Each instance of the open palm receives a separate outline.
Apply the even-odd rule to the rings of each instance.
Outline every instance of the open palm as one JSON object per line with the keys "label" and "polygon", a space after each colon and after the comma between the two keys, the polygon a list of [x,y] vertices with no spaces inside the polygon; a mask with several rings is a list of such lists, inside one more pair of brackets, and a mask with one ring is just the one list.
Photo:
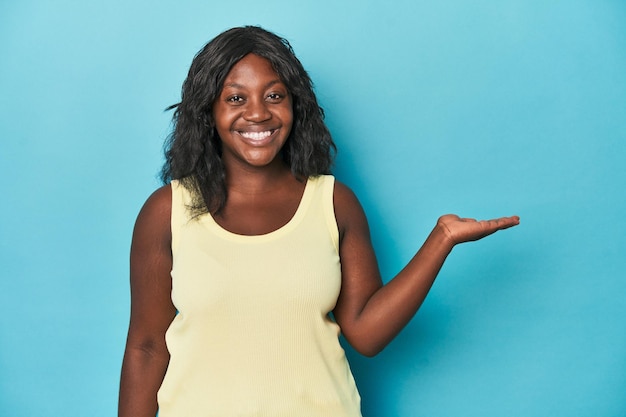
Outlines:
{"label": "open palm", "polygon": [[497,231],[515,226],[519,224],[519,216],[504,217],[488,220],[477,220],[469,218],[461,218],[457,215],[449,214],[443,216],[438,219],[438,223],[447,233],[450,239],[456,244],[471,241],[475,241],[492,234]]}

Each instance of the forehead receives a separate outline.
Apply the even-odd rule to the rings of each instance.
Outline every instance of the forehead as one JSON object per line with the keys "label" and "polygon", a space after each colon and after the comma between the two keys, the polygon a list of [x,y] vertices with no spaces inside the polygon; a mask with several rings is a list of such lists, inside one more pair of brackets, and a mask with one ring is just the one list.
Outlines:
{"label": "forehead", "polygon": [[243,82],[252,82],[259,79],[281,81],[281,78],[275,70],[269,60],[254,54],[249,54],[245,56],[232,67],[225,79],[225,86],[235,82],[239,84]]}

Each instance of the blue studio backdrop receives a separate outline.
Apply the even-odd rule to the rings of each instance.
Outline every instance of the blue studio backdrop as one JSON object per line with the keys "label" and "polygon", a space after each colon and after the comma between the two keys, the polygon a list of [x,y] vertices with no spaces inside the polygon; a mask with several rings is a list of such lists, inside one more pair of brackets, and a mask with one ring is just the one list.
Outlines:
{"label": "blue studio backdrop", "polygon": [[626,3],[620,0],[401,1],[242,1],[237,2],[116,0],[72,1],[2,0],[0,6],[0,172],[4,179],[0,209],[0,367],[0,415],[9,417],[52,416],[77,417],[114,416],[129,310],[128,253],[134,218],[146,198],[155,189],[171,115],[163,109],[179,100],[180,88],[194,54],[211,38],[231,26],[258,24],[288,38],[312,78],[339,150],[334,173],[356,191],[366,210],[383,274],[388,281],[411,257],[442,213],[482,218],[520,214],[522,226],[454,249],[420,312],[390,346],[374,359],[363,358],[346,347],[362,395],[364,417],[626,416],[626,136]]}

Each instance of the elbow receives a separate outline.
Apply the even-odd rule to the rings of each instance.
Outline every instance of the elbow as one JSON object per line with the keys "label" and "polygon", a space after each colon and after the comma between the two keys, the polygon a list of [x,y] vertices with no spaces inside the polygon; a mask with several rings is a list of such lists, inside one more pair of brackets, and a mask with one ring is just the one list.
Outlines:
{"label": "elbow", "polygon": [[164,343],[157,343],[152,340],[142,340],[135,343],[128,342],[126,348],[126,352],[132,355],[135,355],[139,357],[152,358],[169,358],[169,351]]}
{"label": "elbow", "polygon": [[369,358],[372,358],[382,351],[384,349],[362,349],[356,351],[358,352],[362,355]]}
{"label": "elbow", "polygon": [[356,340],[352,341],[348,339],[349,344],[355,351],[364,356],[371,358],[377,355],[385,349],[386,345],[385,343],[378,343],[374,341],[370,340],[361,340],[363,341]]}
{"label": "elbow", "polygon": [[126,354],[136,358],[144,358],[144,360],[158,359],[157,360],[169,359],[169,352],[165,341],[165,337],[151,333],[147,333],[135,331],[130,331],[127,339],[125,352]]}

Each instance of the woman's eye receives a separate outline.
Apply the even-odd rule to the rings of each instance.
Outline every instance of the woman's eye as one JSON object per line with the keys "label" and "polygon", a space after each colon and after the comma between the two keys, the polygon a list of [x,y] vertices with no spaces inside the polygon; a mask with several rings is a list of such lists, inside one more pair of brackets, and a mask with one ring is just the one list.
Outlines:
{"label": "woman's eye", "polygon": [[283,99],[283,95],[280,93],[271,93],[268,95],[268,99],[272,101],[279,101]]}
{"label": "woman's eye", "polygon": [[240,103],[244,101],[243,97],[242,96],[234,95],[233,96],[229,96],[227,99],[228,102],[235,103]]}

